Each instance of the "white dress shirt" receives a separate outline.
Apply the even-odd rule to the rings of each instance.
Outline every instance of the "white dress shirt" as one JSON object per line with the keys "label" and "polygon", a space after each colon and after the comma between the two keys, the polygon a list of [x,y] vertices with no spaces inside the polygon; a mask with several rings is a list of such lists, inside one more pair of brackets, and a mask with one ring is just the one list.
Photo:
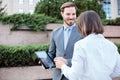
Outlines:
{"label": "white dress shirt", "polygon": [[107,39],[104,38],[102,34],[91,34],[89,35],[83,39],[78,41],[78,42],[75,43],[74,51],[72,60],[72,64],[71,68],[65,65],[63,65],[61,69],[63,74],[70,80],[112,80],[112,77],[115,77],[120,76],[120,56],[118,52],[117,47],[112,42],[107,40]]}

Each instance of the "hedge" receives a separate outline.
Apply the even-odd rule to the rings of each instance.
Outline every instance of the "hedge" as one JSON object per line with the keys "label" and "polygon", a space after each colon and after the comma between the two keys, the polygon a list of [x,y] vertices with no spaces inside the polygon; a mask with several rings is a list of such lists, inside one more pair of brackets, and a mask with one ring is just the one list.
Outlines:
{"label": "hedge", "polygon": [[106,19],[107,20],[102,20],[103,25],[109,25],[120,26],[120,17],[115,18],[117,19],[112,19],[108,20]]}
{"label": "hedge", "polygon": [[26,26],[31,29],[37,31],[46,30],[46,26],[48,23],[52,23],[56,22],[56,18],[53,18],[49,16],[47,16],[43,14],[26,14],[22,13],[24,14],[18,14],[8,15],[0,17],[0,22],[4,24],[11,24],[14,26],[10,29],[13,30],[15,30],[20,27],[22,26]]}
{"label": "hedge", "polygon": [[[38,60],[35,54],[34,53],[35,51],[39,51],[46,50],[44,51],[48,52],[49,46],[49,44],[37,44],[33,45],[27,45],[15,46],[1,45],[0,46],[0,67],[9,67],[24,66],[31,66],[38,65]],[[118,48],[119,54],[120,52],[120,44],[116,43],[115,44]]]}
{"label": "hedge", "polygon": [[38,65],[38,62],[37,58],[34,53],[36,51],[40,51],[45,50],[47,53],[49,46],[48,44],[44,44],[42,45],[30,45],[16,46],[1,45],[0,46],[0,67],[8,67],[12,66],[10,67],[15,66],[27,66]]}

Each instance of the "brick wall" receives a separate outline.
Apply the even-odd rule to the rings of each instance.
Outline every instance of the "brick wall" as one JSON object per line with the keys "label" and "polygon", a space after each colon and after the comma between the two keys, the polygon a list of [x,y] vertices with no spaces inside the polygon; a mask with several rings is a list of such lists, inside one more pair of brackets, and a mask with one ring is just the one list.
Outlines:
{"label": "brick wall", "polygon": [[[37,31],[24,30],[28,27],[21,27],[22,30],[12,31],[10,30],[12,26],[13,25],[6,25],[0,24],[0,44],[11,45],[21,45],[26,44],[24,45],[31,44],[43,44],[48,43],[50,42],[50,38],[51,32],[54,28],[59,27],[63,24],[48,24],[47,27],[48,31],[46,32],[42,31],[36,32]],[[104,36],[108,39],[114,42],[119,42],[120,44],[120,26],[105,26],[105,29]]]}
{"label": "brick wall", "polygon": [[120,43],[120,26],[107,26],[103,27],[105,28],[104,36],[108,39],[114,42],[119,43]]}
{"label": "brick wall", "polygon": [[11,45],[15,45],[30,44],[40,44],[49,43],[49,36],[48,36],[50,32],[49,30],[48,33],[47,33],[43,31],[38,32],[34,31],[31,31],[27,30],[29,31],[22,30],[12,31],[10,30],[11,26],[12,25],[0,25],[0,44],[4,44],[7,45],[7,44]]}

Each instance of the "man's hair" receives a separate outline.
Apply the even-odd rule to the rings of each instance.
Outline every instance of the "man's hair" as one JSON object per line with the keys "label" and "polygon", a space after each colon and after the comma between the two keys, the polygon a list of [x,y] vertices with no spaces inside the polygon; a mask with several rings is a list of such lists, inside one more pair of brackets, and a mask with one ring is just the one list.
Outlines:
{"label": "man's hair", "polygon": [[79,32],[84,36],[86,36],[92,33],[98,34],[102,34],[104,31],[104,30],[101,20],[99,16],[95,11],[91,10],[90,11],[86,11],[80,14],[80,15],[77,20],[78,28]]}
{"label": "man's hair", "polygon": [[67,2],[63,4],[60,8],[61,12],[64,12],[64,9],[68,7],[75,7],[77,9],[76,5],[74,4],[76,3],[71,2]]}

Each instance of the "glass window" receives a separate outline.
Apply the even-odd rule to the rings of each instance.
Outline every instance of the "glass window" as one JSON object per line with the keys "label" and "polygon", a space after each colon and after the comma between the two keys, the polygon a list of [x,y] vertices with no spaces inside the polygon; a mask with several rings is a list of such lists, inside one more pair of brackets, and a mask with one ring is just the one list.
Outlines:
{"label": "glass window", "polygon": [[102,4],[103,4],[103,8],[106,14],[106,19],[110,19],[111,17],[111,4],[110,0],[104,0]]}
{"label": "glass window", "polygon": [[32,14],[33,14],[33,10],[29,10],[29,13]]}
{"label": "glass window", "polygon": [[19,0],[19,4],[23,4],[24,1],[23,0]]}
{"label": "glass window", "polygon": [[29,4],[32,5],[33,5],[33,0],[29,0]]}
{"label": "glass window", "polygon": [[25,11],[23,9],[19,9],[19,13],[23,13]]}
{"label": "glass window", "polygon": [[118,15],[120,15],[120,0],[117,0],[118,2],[117,1],[118,5],[117,3],[118,7]]}

